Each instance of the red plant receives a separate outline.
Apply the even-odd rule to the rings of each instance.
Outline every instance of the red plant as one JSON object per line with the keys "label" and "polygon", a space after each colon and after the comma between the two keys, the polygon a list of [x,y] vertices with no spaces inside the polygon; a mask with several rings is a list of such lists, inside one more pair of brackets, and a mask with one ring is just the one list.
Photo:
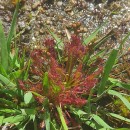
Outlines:
{"label": "red plant", "polygon": [[[54,40],[48,39],[43,43],[44,49],[35,49],[31,52],[31,56],[32,62],[30,69],[30,75],[29,79],[27,81],[23,81],[19,80],[19,87],[24,91],[32,91],[36,92],[44,97],[46,97],[49,99],[49,102],[55,105],[63,105],[61,106],[68,105],[73,105],[79,107],[80,107],[86,104],[87,100],[85,97],[89,94],[90,90],[96,85],[98,81],[96,77],[102,72],[102,67],[99,65],[103,62],[98,62],[98,60],[91,66],[98,67],[94,69],[97,70],[91,73],[92,74],[87,75],[86,71],[90,72],[88,71],[90,70],[83,70],[83,66],[84,64],[83,59],[85,55],[86,54],[87,54],[89,50],[89,46],[84,46],[81,42],[80,38],[74,34],[71,38],[71,42],[65,44],[65,46],[61,54],[62,60],[60,63],[58,60],[58,56],[57,52],[55,48],[55,44]],[[43,78],[43,77],[46,72],[47,72],[48,76],[48,91],[45,90],[45,87],[42,82]],[[35,96],[36,100],[38,100],[41,104],[44,100],[44,98],[42,100],[41,97]],[[33,78],[30,76],[35,76],[34,75],[39,77],[38,81],[34,82]]]}

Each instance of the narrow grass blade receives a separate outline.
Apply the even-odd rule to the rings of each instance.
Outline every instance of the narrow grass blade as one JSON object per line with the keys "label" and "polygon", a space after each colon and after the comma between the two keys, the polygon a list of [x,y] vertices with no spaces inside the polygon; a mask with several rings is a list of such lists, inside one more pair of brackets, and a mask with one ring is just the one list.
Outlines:
{"label": "narrow grass blade", "polygon": [[20,114],[22,112],[16,109],[15,110],[13,109],[0,109],[0,112],[8,114]]}
{"label": "narrow grass blade", "polygon": [[16,71],[15,71],[11,73],[10,74],[9,76],[11,80],[14,80],[20,78],[21,74],[22,74],[22,70],[18,70]]}
{"label": "narrow grass blade", "polygon": [[87,45],[89,43],[93,40],[101,29],[106,23],[107,22],[103,23],[103,25],[99,26],[90,36],[83,40],[83,44]]}
{"label": "narrow grass blade", "polygon": [[88,115],[86,112],[78,108],[70,107],[71,112],[73,113],[79,117],[83,117],[84,115]]}
{"label": "narrow grass blade", "polygon": [[46,26],[49,32],[56,41],[56,45],[55,48],[58,54],[58,58],[61,63],[62,56],[61,58],[60,50],[63,50],[64,46],[64,45],[61,39],[58,38],[57,35],[52,32],[46,24]]}
{"label": "narrow grass blade", "polygon": [[[27,116],[35,115],[36,114],[36,110],[33,108],[29,109],[31,108],[28,108],[24,109],[20,109],[22,113],[22,115],[29,115]],[[35,118],[36,117],[33,117],[33,121]]]}
{"label": "narrow grass blade", "polygon": [[118,53],[118,50],[113,49],[106,63],[102,77],[98,91],[98,95],[100,95],[104,92],[106,83],[109,77],[109,75],[114,64]]}
{"label": "narrow grass blade", "polygon": [[2,81],[6,86],[7,87],[13,87],[17,86],[13,83],[7,78],[0,74],[0,81]]}
{"label": "narrow grass blade", "polygon": [[4,116],[0,116],[0,127],[3,123]]}
{"label": "narrow grass blade", "polygon": [[50,113],[48,111],[48,109],[44,115],[44,118],[46,126],[46,130],[51,130],[50,127]]}
{"label": "narrow grass blade", "polygon": [[104,54],[106,50],[103,50],[99,51],[96,55],[92,55],[90,59],[89,59],[87,64],[90,65],[91,64],[95,61],[96,61],[98,57],[103,57]]}
{"label": "narrow grass blade", "polygon": [[7,100],[3,98],[0,98],[0,103],[6,105],[7,105],[12,108],[17,108],[18,106],[14,103],[11,101]]}
{"label": "narrow grass blade", "polygon": [[[27,79],[29,75],[29,71],[31,63],[31,61],[30,59],[27,63],[27,67],[25,73],[23,73],[24,75],[24,80],[28,80]],[[23,60],[23,62],[24,62],[24,61]]]}
{"label": "narrow grass blade", "polygon": [[16,123],[22,121],[24,121],[25,117],[24,115],[17,115],[15,116],[11,116],[7,118],[4,118],[3,123],[8,123],[6,122],[11,123]]}
{"label": "narrow grass blade", "polygon": [[98,95],[102,94],[105,89],[105,86],[107,81],[109,77],[109,74],[114,64],[117,60],[116,58],[117,58],[118,51],[122,49],[123,44],[124,44],[128,37],[129,37],[130,33],[128,33],[122,41],[120,45],[118,50],[117,49],[113,49],[109,57],[104,69],[104,73],[103,73],[102,77],[98,91]]}
{"label": "narrow grass blade", "polygon": [[94,49],[95,49],[99,48],[102,44],[106,42],[106,40],[112,36],[113,35],[113,31],[112,30],[109,32],[103,37],[97,41],[96,40],[95,45]]}
{"label": "narrow grass blade", "polygon": [[32,91],[27,91],[30,92],[34,95],[45,99],[45,97],[37,93]]}
{"label": "narrow grass blade", "polygon": [[10,53],[10,60],[9,58],[10,62],[9,61],[11,68],[15,68],[16,67],[20,68],[20,65],[18,61],[19,61],[18,54],[19,56],[18,49],[16,49],[15,48],[14,53]]}
{"label": "narrow grass blade", "polygon": [[130,90],[130,84],[127,84],[120,81],[116,79],[110,78],[107,79],[113,84],[116,84],[114,85],[125,89]]}
{"label": "narrow grass blade", "polygon": [[117,63],[120,57],[124,55],[123,52],[123,48],[122,50],[123,46],[130,35],[130,31],[123,39],[120,44],[119,46],[119,50],[123,53],[119,54],[121,55],[117,57],[119,58],[116,59],[116,63]]}
{"label": "narrow grass blade", "polygon": [[87,109],[86,107],[86,112],[89,114],[91,114],[91,106],[92,108],[91,104],[91,100],[94,90],[95,89],[91,89],[90,94],[89,92],[89,96],[87,100],[87,106],[86,104]]}
{"label": "narrow grass blade", "polygon": [[107,123],[102,120],[104,119],[101,119],[98,115],[92,114],[92,118],[101,126],[104,128],[108,129],[112,129],[112,127],[110,127]]}
{"label": "narrow grass blade", "polygon": [[62,125],[64,129],[64,130],[68,130],[68,126],[67,126],[63,115],[62,110],[58,105],[57,107],[56,107],[61,120]]}
{"label": "narrow grass blade", "polygon": [[5,87],[1,89],[0,90],[0,94],[4,94],[11,97],[18,96],[19,96],[16,89],[6,89]]}
{"label": "narrow grass blade", "polygon": [[34,130],[38,130],[37,127],[38,125],[36,120],[34,120]]}
{"label": "narrow grass blade", "polygon": [[130,31],[123,39],[119,47],[119,50],[122,50],[123,45],[126,41],[130,35]]}
{"label": "narrow grass blade", "polygon": [[51,130],[57,130],[54,124],[53,123],[52,121],[51,123]]}
{"label": "narrow grass blade", "polygon": [[51,123],[50,125],[51,121],[49,107],[49,100],[46,98],[43,103],[44,108],[46,112],[43,114],[43,116],[45,123],[46,130],[51,130],[50,127]]}
{"label": "narrow grass blade", "polygon": [[130,119],[124,117],[120,115],[113,113],[109,113],[106,115],[109,115],[117,119],[130,123]]}
{"label": "narrow grass blade", "polygon": [[123,97],[121,93],[114,90],[109,90],[108,93],[109,94],[117,97],[123,102],[126,107],[130,110],[130,103],[124,96]]}
{"label": "narrow grass blade", "polygon": [[6,77],[8,77],[8,76],[5,70],[2,65],[1,63],[0,66],[0,74],[1,74]]}
{"label": "narrow grass blade", "polygon": [[94,130],[112,130],[108,128],[109,129],[105,128],[103,128],[96,123],[92,120],[89,120],[84,123],[86,124],[92,128]]}
{"label": "narrow grass blade", "polygon": [[97,125],[94,121],[90,120],[86,121],[85,120],[85,124],[89,126],[94,130],[98,130],[97,129],[99,130],[99,126],[97,126]]}
{"label": "narrow grass blade", "polygon": [[6,38],[4,32],[1,20],[0,23],[0,48],[1,52],[0,50],[1,54],[0,55],[1,55],[0,59],[1,57],[1,63],[2,67],[6,70],[4,71],[7,71],[8,65],[8,58],[9,54],[8,56],[7,45]]}
{"label": "narrow grass blade", "polygon": [[7,45],[8,53],[10,53],[10,48],[11,50],[10,46],[12,38],[15,33],[14,34],[15,30],[16,22],[18,15],[19,5],[19,1],[16,6],[15,13],[14,11],[13,19],[11,25],[10,31],[7,39]]}
{"label": "narrow grass blade", "polygon": [[130,130],[130,128],[116,128],[118,129],[113,129],[116,130]]}
{"label": "narrow grass blade", "polygon": [[64,45],[61,39],[57,37],[57,35],[52,32],[46,24],[46,26],[49,32],[56,41],[57,43],[57,49],[61,49],[62,50],[64,46]]}
{"label": "narrow grass blade", "polygon": [[75,108],[71,107],[70,108],[71,113],[75,114],[80,120],[82,122],[83,122],[87,125],[91,127],[93,127],[91,128],[98,130],[96,129],[100,130],[101,127],[98,123],[91,119],[89,118],[92,118],[92,113],[91,115],[88,107],[86,110],[88,112],[83,111],[79,108]]}

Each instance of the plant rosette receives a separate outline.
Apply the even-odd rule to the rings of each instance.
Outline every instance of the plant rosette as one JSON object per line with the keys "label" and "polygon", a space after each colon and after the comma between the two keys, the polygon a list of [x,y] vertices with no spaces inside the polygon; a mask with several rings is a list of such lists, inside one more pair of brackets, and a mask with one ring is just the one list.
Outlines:
{"label": "plant rosette", "polygon": [[[50,100],[49,101],[49,107],[50,111],[53,111],[56,107],[57,106],[61,106],[64,112],[63,113],[65,119],[67,124],[67,116],[65,108],[67,108],[67,106],[80,107],[84,106],[87,102],[87,99],[91,89],[96,86],[98,82],[98,78],[102,71],[102,60],[101,58],[97,58],[94,62],[89,65],[86,65],[85,60],[86,55],[90,53],[92,47],[89,45],[83,45],[79,36],[75,35],[72,35],[71,40],[71,41],[63,45],[62,49],[58,49],[58,45],[54,40],[50,39],[47,39],[43,42],[42,49],[34,49],[30,54],[31,62],[28,79],[25,81],[21,80],[17,81],[19,82],[19,88],[26,92],[27,91],[31,91],[33,94],[35,99],[38,103],[39,104],[43,104],[46,99]],[[55,112],[55,117],[57,117],[56,113]]]}

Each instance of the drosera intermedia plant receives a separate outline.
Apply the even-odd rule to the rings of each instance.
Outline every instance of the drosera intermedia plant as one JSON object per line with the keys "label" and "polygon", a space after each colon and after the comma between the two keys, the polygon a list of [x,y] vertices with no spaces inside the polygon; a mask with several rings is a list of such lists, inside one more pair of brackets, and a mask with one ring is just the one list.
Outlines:
{"label": "drosera intermedia plant", "polygon": [[[88,51],[86,47],[81,44],[80,39],[76,36],[72,37],[72,42],[79,43],[72,45],[70,42],[65,46],[66,50],[65,54],[58,45],[53,45],[55,44],[54,40],[48,39],[44,44],[44,49],[34,50],[31,54],[31,58],[32,62],[31,67],[30,66],[30,59],[28,63],[25,59],[25,54],[21,59],[18,55],[17,47],[14,54],[11,53],[11,45],[12,39],[15,34],[16,21],[18,13],[19,5],[18,1],[16,8],[13,18],[10,31],[7,40],[3,30],[2,21],[0,24],[0,32],[1,38],[0,36],[1,58],[0,76],[1,84],[0,93],[2,96],[0,99],[1,104],[0,115],[1,120],[0,125],[4,125],[7,124],[13,126],[13,128],[23,130],[33,121],[34,126],[30,126],[35,129],[33,130],[39,129],[38,120],[40,120],[44,123],[45,122],[46,129],[51,129],[51,128],[55,129],[55,117],[58,121],[57,113],[51,122],[51,112],[55,112],[55,108],[59,114],[62,124],[61,128],[62,126],[65,130],[69,128],[66,124],[67,120],[66,113],[69,113],[64,110],[63,106],[71,104],[75,106],[80,107],[86,104],[86,98],[84,94],[85,92],[89,93],[89,89],[95,86],[96,82],[95,75],[96,77],[96,72],[90,76],[86,77],[87,71],[82,75],[82,56]],[[85,80],[89,80],[92,82],[90,87],[85,84]],[[80,93],[78,93],[79,87],[74,85],[81,85],[85,85],[86,87],[80,89]],[[67,98],[72,95],[74,99],[78,99],[78,101],[74,101],[71,97],[70,102]],[[74,60],[72,54],[68,58],[69,52],[74,51]],[[82,83],[77,82],[79,78],[82,79]],[[76,46],[79,49],[77,55],[75,52],[77,51]],[[19,87],[17,87],[17,78],[19,82]],[[25,88],[23,82],[27,85],[28,88]],[[61,98],[65,95],[67,95],[62,101]],[[23,91],[32,91],[30,92],[23,93]],[[72,93],[73,88],[76,95]],[[28,79],[30,79],[26,81],[21,81]],[[61,108],[63,108],[63,114],[61,109]],[[57,125],[58,130],[60,126]],[[97,73],[100,73],[97,69]],[[29,66],[30,69],[28,74]],[[72,76],[75,80],[73,81]],[[36,64],[39,63],[39,66]],[[53,63],[51,66],[51,62]],[[57,78],[58,80],[54,79]],[[53,106],[56,105],[56,107]]]}
{"label": "drosera intermedia plant", "polygon": [[[71,121],[72,119],[74,123],[74,121],[69,114],[69,111],[67,111],[67,106],[79,107],[79,108],[83,106],[87,103],[87,98],[92,88],[95,87],[98,82],[98,78],[102,71],[102,67],[101,63],[104,61],[100,58],[96,59],[101,61],[100,62],[96,62],[92,64],[85,69],[84,68],[84,60],[83,60],[86,54],[91,50],[90,46],[86,46],[81,43],[81,41],[80,37],[76,35],[72,35],[71,40],[70,42],[64,44],[63,50],[61,51],[60,52],[61,59],[59,60],[58,58],[58,54],[55,47],[56,45],[55,41],[51,39],[46,39],[43,43],[43,45],[42,49],[35,49],[31,52],[30,56],[32,64],[31,63],[28,80],[22,81],[24,80],[19,80],[19,88],[24,91],[30,91],[33,93],[35,100],[37,100],[39,104],[44,104],[45,101],[48,100],[49,111],[55,113],[53,117],[51,113],[49,119],[55,120],[54,119],[58,117],[57,116],[56,112],[58,112],[62,123],[62,126],[59,125],[59,129],[61,127],[66,130],[67,130],[69,126],[74,127]],[[90,72],[90,66],[96,67]],[[59,119],[56,119],[57,123],[59,123]],[[46,123],[46,129],[48,127]],[[71,123],[66,123],[69,122]]]}

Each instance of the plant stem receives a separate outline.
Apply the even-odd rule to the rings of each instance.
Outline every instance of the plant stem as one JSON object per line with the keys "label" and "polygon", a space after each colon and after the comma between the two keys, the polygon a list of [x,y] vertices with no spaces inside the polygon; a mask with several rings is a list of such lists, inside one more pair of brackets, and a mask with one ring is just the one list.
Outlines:
{"label": "plant stem", "polygon": [[37,123],[35,119],[34,124],[34,130],[37,130]]}
{"label": "plant stem", "polygon": [[68,126],[67,126],[63,115],[62,110],[60,106],[56,106],[58,113],[60,117],[61,122],[64,129],[64,130],[68,130]]}

